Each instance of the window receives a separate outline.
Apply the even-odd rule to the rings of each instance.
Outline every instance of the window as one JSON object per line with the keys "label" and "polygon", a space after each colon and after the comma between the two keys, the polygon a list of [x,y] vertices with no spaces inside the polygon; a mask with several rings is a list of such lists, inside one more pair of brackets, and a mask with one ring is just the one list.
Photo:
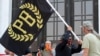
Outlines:
{"label": "window", "polygon": [[[93,23],[93,0],[82,0],[78,1],[80,0],[75,0],[74,3],[74,28],[75,32],[78,36],[82,36],[82,32],[80,27],[78,26],[81,26],[83,21],[92,21]],[[77,31],[78,30],[80,31]]]}
{"label": "window", "polygon": [[[47,35],[46,36],[47,40],[59,40],[61,36],[64,32],[64,24],[63,23],[58,16],[54,13],[54,15],[53,13],[50,19],[49,19],[47,23],[47,27],[45,28],[47,28],[46,33]],[[64,18],[64,14],[65,10],[63,9],[65,9],[64,6],[64,0],[50,0],[52,4],[62,17]]]}

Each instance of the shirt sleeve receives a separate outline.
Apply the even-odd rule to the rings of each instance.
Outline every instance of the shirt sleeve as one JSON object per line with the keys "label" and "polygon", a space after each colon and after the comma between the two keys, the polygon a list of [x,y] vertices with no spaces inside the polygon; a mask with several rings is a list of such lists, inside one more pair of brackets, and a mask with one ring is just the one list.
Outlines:
{"label": "shirt sleeve", "polygon": [[72,47],[71,52],[71,54],[77,53],[81,51],[81,45],[78,45],[78,47]]}
{"label": "shirt sleeve", "polygon": [[89,41],[88,37],[84,37],[83,40],[82,44],[82,48],[89,48]]}

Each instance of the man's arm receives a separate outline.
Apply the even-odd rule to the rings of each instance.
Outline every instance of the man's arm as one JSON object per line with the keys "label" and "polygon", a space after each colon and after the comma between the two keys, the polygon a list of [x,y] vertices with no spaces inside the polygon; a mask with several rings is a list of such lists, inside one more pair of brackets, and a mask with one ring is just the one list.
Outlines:
{"label": "man's arm", "polygon": [[79,42],[77,39],[78,45],[78,47],[77,48],[73,47],[76,45],[72,45],[71,54],[80,52],[82,50],[81,45],[82,47],[82,40],[80,38]]}
{"label": "man's arm", "polygon": [[58,44],[55,49],[57,50],[55,51],[60,51],[64,49],[66,47],[66,43],[68,43],[64,40],[62,41],[60,41],[62,42]]}
{"label": "man's arm", "polygon": [[83,56],[88,56],[89,48],[83,48]]}
{"label": "man's arm", "polygon": [[88,37],[83,37],[82,50],[83,48],[83,56],[88,56],[89,54],[88,55],[89,51],[89,41]]}

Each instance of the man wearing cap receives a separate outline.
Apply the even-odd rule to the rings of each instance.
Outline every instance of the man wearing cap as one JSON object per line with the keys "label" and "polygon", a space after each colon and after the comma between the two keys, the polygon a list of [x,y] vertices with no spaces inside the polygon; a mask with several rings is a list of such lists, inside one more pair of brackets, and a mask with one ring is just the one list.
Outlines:
{"label": "man wearing cap", "polygon": [[82,30],[84,34],[82,46],[83,50],[83,56],[100,56],[100,34],[99,36],[93,28],[93,26],[91,22],[89,21],[84,21],[83,23]]}
{"label": "man wearing cap", "polygon": [[76,47],[72,45],[72,35],[70,31],[69,32],[70,28],[67,29],[69,30],[64,33],[66,34],[63,34],[60,41],[62,41],[56,46],[55,50],[56,54],[56,56],[70,56],[74,53],[80,52],[81,50],[81,45],[82,43],[80,39],[78,42],[79,44],[77,49]]}

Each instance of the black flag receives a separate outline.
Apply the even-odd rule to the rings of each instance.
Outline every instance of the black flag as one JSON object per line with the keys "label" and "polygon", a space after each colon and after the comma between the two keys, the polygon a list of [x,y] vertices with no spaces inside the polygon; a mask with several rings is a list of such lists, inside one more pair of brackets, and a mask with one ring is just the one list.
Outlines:
{"label": "black flag", "polygon": [[16,16],[12,16],[12,21],[11,23],[2,37],[0,41],[3,46],[7,49],[19,55],[21,55],[25,53],[25,51],[32,43],[38,35],[46,23],[53,12],[53,11],[46,1],[47,0],[17,0],[20,1],[20,5],[18,2],[19,5],[16,6],[18,7],[17,12],[16,10],[13,14]]}

